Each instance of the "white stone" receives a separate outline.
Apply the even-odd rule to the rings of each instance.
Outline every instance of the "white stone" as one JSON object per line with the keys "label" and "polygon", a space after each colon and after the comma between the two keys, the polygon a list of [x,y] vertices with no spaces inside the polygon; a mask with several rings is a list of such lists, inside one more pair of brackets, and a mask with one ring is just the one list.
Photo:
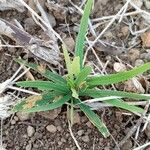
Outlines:
{"label": "white stone", "polygon": [[45,128],[48,129],[46,130],[52,133],[54,133],[58,130],[57,129],[54,125],[49,125]]}
{"label": "white stone", "polygon": [[35,132],[35,130],[32,126],[28,126],[27,129],[27,133],[29,137],[32,137]]}
{"label": "white stone", "polygon": [[145,0],[144,3],[146,8],[149,9],[150,9],[150,1],[149,0]]}

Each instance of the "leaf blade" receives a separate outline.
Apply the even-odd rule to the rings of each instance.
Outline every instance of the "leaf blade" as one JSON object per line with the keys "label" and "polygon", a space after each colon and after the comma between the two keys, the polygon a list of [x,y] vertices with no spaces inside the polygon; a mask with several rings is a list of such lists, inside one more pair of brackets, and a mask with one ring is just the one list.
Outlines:
{"label": "leaf blade", "polygon": [[88,85],[91,86],[106,85],[117,83],[128,80],[129,79],[136,76],[137,75],[142,73],[148,70],[150,70],[150,61],[149,63],[145,63],[144,65],[137,67],[131,70],[118,73],[114,74],[106,75],[105,76],[91,77],[87,80]]}
{"label": "leaf blade", "polygon": [[115,106],[115,107],[124,109],[134,113],[136,112],[137,113],[143,113],[144,111],[145,110],[141,108],[133,105],[130,105],[125,102],[118,99],[113,99],[115,100],[108,100],[104,101],[105,103],[110,104],[113,106]]}
{"label": "leaf blade", "polygon": [[[83,95],[85,96],[89,96],[95,98],[103,97],[108,96],[119,96],[123,98],[127,97],[130,98],[132,97],[133,99],[132,95],[127,95],[129,94],[126,92],[117,91],[105,90],[107,91],[103,90],[86,90]],[[136,112],[141,113],[143,113],[144,110],[142,108],[127,104],[127,103],[122,100],[117,99],[114,99],[110,100],[105,100],[102,102],[110,104],[113,106],[124,109],[130,111],[134,113]],[[135,94],[134,96],[134,93],[130,93],[133,94],[134,98],[136,99],[145,98],[148,100],[149,100],[150,96],[149,97],[138,94]],[[141,96],[140,98],[137,96]]]}
{"label": "leaf blade", "polygon": [[68,101],[70,101],[68,100],[72,97],[69,95],[67,95],[63,97],[58,100],[57,100],[54,102],[46,105],[36,106],[35,106],[31,108],[26,108],[21,110],[21,111],[29,113],[44,111],[52,110],[62,106],[64,104]]}
{"label": "leaf blade", "polygon": [[110,134],[107,128],[103,122],[101,120],[98,115],[93,112],[90,108],[90,107],[82,103],[81,102],[80,100],[76,100],[77,103],[80,103],[78,104],[80,108],[85,114],[87,116],[94,126],[96,126],[96,127],[99,131],[99,133],[100,131],[102,135],[106,138],[110,135]]}
{"label": "leaf blade", "polygon": [[127,92],[122,91],[108,90],[98,90],[92,89],[88,89],[80,93],[81,96],[91,96],[95,98],[109,96],[119,96],[123,98],[131,98],[137,100],[150,100],[150,95],[148,96],[143,94],[139,94]]}
{"label": "leaf blade", "polygon": [[43,70],[41,67],[33,63],[28,63],[27,61],[20,59],[18,59],[14,60],[20,64],[24,65],[36,71],[41,74],[41,75],[54,82],[62,83],[66,83],[65,79],[61,77],[61,76],[56,73],[54,73],[46,69]]}
{"label": "leaf blade", "polygon": [[76,80],[75,79],[75,83],[78,87],[82,82],[84,82],[87,77],[91,72],[92,71],[91,67],[87,66],[89,67],[84,67],[79,74]]}
{"label": "leaf blade", "polygon": [[87,31],[88,25],[88,21],[90,13],[92,8],[93,2],[93,0],[88,0],[85,6],[83,15],[81,19],[80,27],[78,35],[76,40],[75,51],[75,56],[79,56],[80,58],[80,65],[82,69],[83,56],[83,52],[84,44],[85,36]]}
{"label": "leaf blade", "polygon": [[26,81],[16,82],[16,85],[28,88],[30,87],[35,88],[37,88],[41,90],[54,90],[62,93],[66,93],[69,92],[69,88],[68,90],[67,85],[63,84],[55,83],[48,81],[43,81],[38,80],[34,81]]}
{"label": "leaf blade", "polygon": [[17,112],[22,110],[24,106],[24,105],[28,104],[28,107],[32,107],[38,102],[42,102],[40,104],[42,105],[44,103],[52,102],[53,98],[57,95],[56,94],[52,92],[50,92],[46,93],[48,92],[41,94],[43,95],[39,95],[37,96],[38,95],[31,96],[30,95],[27,99],[23,100],[15,105],[13,109],[14,112]]}

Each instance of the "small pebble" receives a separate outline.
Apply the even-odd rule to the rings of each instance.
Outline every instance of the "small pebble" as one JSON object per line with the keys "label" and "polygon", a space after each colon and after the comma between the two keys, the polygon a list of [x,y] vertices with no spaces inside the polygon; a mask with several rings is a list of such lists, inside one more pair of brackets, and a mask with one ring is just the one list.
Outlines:
{"label": "small pebble", "polygon": [[0,146],[0,150],[7,150],[2,146]]}
{"label": "small pebble", "polygon": [[17,121],[20,119],[16,116],[14,116],[14,120]]}
{"label": "small pebble", "polygon": [[91,122],[89,121],[85,124],[90,128],[94,127],[93,126]]}
{"label": "small pebble", "polygon": [[76,124],[76,123],[78,124],[82,123],[80,121],[80,117],[79,113],[75,112],[74,114],[73,123]]}
{"label": "small pebble", "polygon": [[27,133],[29,137],[32,137],[35,132],[35,130],[32,126],[28,126],[27,129]]}
{"label": "small pebble", "polygon": [[66,141],[66,139],[65,138],[61,138],[61,141],[65,143]]}
{"label": "small pebble", "polygon": [[88,143],[90,140],[88,135],[82,137],[82,141]]}
{"label": "small pebble", "polygon": [[137,59],[135,62],[135,66],[140,66],[144,64],[144,61],[141,59]]}
{"label": "small pebble", "polygon": [[105,147],[104,150],[110,150],[110,148],[109,147]]}
{"label": "small pebble", "polygon": [[31,143],[26,146],[26,150],[31,150],[32,148],[32,144]]}
{"label": "small pebble", "polygon": [[121,28],[121,32],[122,32],[124,37],[126,37],[129,33],[129,27],[128,26],[124,26]]}
{"label": "small pebble", "polygon": [[54,16],[52,14],[48,13],[47,12],[48,19],[52,27],[56,26],[56,20]]}
{"label": "small pebble", "polygon": [[17,122],[15,120],[11,120],[11,124],[13,125]]}
{"label": "small pebble", "polygon": [[68,49],[68,50],[73,51],[75,46],[75,42],[73,38],[72,37],[68,37],[64,39],[64,43],[65,43]]}
{"label": "small pebble", "polygon": [[18,118],[22,121],[28,120],[30,117],[29,113],[18,112],[17,114]]}
{"label": "small pebble", "polygon": [[82,136],[84,134],[84,130],[80,130],[77,132],[78,136]]}
{"label": "small pebble", "polygon": [[57,130],[60,131],[62,131],[62,127],[61,126],[57,126]]}
{"label": "small pebble", "polygon": [[59,146],[63,144],[61,141],[58,141],[58,144]]}
{"label": "small pebble", "polygon": [[132,48],[134,49],[130,49],[128,52],[128,57],[131,62],[133,62],[140,57],[140,51],[138,49]]}
{"label": "small pebble", "polygon": [[144,48],[150,48],[150,39],[149,41],[150,37],[150,30],[147,31],[142,34],[141,33],[142,45]]}
{"label": "small pebble", "polygon": [[54,125],[49,125],[45,128],[48,129],[46,130],[52,133],[54,133],[58,130],[57,129]]}
{"label": "small pebble", "polygon": [[132,0],[132,1],[137,7],[141,8],[143,4],[143,0]]}
{"label": "small pebble", "polygon": [[144,3],[145,7],[148,9],[150,9],[150,1],[149,0],[145,0]]}
{"label": "small pebble", "polygon": [[132,148],[132,144],[133,146],[131,139],[128,139],[127,142],[124,143],[121,149],[122,150],[131,150]]}

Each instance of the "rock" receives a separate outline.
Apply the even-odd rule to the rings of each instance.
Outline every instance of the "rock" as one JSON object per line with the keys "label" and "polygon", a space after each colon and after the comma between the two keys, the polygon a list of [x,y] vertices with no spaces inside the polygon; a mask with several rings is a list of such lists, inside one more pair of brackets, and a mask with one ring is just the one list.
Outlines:
{"label": "rock", "polygon": [[52,133],[54,133],[58,130],[57,129],[54,125],[49,125],[45,128],[48,129],[46,130]]}
{"label": "rock", "polygon": [[110,148],[109,147],[105,147],[104,150],[110,150]]}
{"label": "rock", "polygon": [[14,116],[14,120],[17,121],[20,119],[16,116]]}
{"label": "rock", "polygon": [[149,140],[150,138],[150,124],[149,122],[145,130],[145,133]]}
{"label": "rock", "polygon": [[15,120],[11,120],[11,124],[13,125],[17,123],[16,122]]}
{"label": "rock", "polygon": [[104,38],[111,39],[113,38],[113,35],[111,31],[107,31],[104,36],[106,37]]}
{"label": "rock", "polygon": [[141,59],[137,59],[135,62],[135,66],[140,66],[144,64],[144,61]]}
{"label": "rock", "polygon": [[143,13],[143,14],[140,15],[145,19],[144,22],[149,23],[150,23],[150,18],[148,14]]}
{"label": "rock", "polygon": [[63,142],[59,141],[58,140],[58,144],[59,146],[63,144]]}
{"label": "rock", "polygon": [[90,128],[94,127],[93,126],[91,122],[89,121],[85,124]]}
{"label": "rock", "polygon": [[73,51],[75,46],[75,42],[73,38],[72,37],[68,37],[64,39],[64,43],[65,43],[69,51]]}
{"label": "rock", "polygon": [[123,26],[121,29],[121,31],[124,37],[126,37],[129,33],[129,27],[127,26]]}
{"label": "rock", "polygon": [[74,112],[73,124],[77,124],[75,123],[80,124],[80,116],[78,112]]}
{"label": "rock", "polygon": [[124,64],[117,62],[115,62],[113,68],[114,66],[114,70],[117,72],[121,72],[126,70],[126,66]]}
{"label": "rock", "polygon": [[52,27],[56,26],[56,19],[55,18],[51,13],[47,13],[48,19]]}
{"label": "rock", "polygon": [[24,121],[29,119],[31,115],[28,113],[19,112],[16,114],[21,121]]}
{"label": "rock", "polygon": [[26,18],[24,22],[24,27],[27,32],[31,32],[33,29],[34,31],[34,29],[37,25],[34,20],[30,17],[31,18]]}
{"label": "rock", "polygon": [[150,48],[150,39],[149,41],[150,37],[150,30],[147,31],[141,35],[142,42],[142,46],[145,48]]}
{"label": "rock", "polygon": [[39,112],[38,114],[47,119],[54,120],[56,117],[57,119],[57,117],[60,113],[61,112],[61,108],[58,108],[56,109],[44,112]]}
{"label": "rock", "polygon": [[32,144],[31,143],[26,146],[26,150],[31,150],[32,148]]}
{"label": "rock", "polygon": [[138,91],[133,83],[132,79],[130,80],[128,80],[124,82],[124,90],[128,92],[136,92],[134,93],[138,92]]}
{"label": "rock", "polygon": [[29,137],[32,137],[35,132],[35,130],[32,126],[28,126],[27,129],[27,133]]}
{"label": "rock", "polygon": [[131,48],[128,52],[128,57],[131,62],[133,62],[140,57],[140,51],[138,49],[134,48],[132,50]]}
{"label": "rock", "polygon": [[143,4],[143,0],[132,0],[132,1],[137,7],[141,8]]}
{"label": "rock", "polygon": [[62,6],[62,5],[57,3],[57,4],[53,2],[49,1],[50,2],[46,3],[45,4],[48,9],[50,13],[51,12],[57,20],[64,21],[67,16],[67,11],[68,11],[66,7]]}
{"label": "rock", "polygon": [[150,9],[150,1],[149,0],[145,0],[144,3],[145,7],[148,9]]}
{"label": "rock", "polygon": [[65,143],[66,141],[66,139],[65,138],[61,138],[61,142]]}
{"label": "rock", "polygon": [[88,143],[90,140],[88,135],[82,137],[82,141]]}
{"label": "rock", "polygon": [[140,56],[141,59],[143,60],[143,59],[147,61],[150,61],[150,53],[142,53]]}
{"label": "rock", "polygon": [[0,150],[6,150],[1,144],[0,146]]}
{"label": "rock", "polygon": [[77,132],[78,136],[82,136],[84,134],[84,130],[80,130]]}
{"label": "rock", "polygon": [[131,139],[128,139],[123,145],[121,149],[122,150],[128,150],[132,149],[132,143]]}
{"label": "rock", "polygon": [[57,126],[57,130],[60,131],[62,131],[62,127],[61,126]]}

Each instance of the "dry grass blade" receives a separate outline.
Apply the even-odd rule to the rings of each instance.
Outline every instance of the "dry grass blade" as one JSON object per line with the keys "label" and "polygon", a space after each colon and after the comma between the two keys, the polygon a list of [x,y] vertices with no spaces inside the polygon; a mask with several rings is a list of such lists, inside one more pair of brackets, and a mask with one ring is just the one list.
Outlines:
{"label": "dry grass blade", "polygon": [[2,11],[6,10],[10,10],[15,9],[20,12],[24,12],[25,10],[23,5],[22,7],[22,4],[18,1],[20,0],[12,0],[14,1],[10,0],[0,0],[0,10]]}
{"label": "dry grass blade", "polygon": [[31,52],[36,56],[48,62],[56,65],[60,59],[59,55],[59,51],[55,51],[55,45],[52,44],[54,44],[52,40],[48,47],[47,44],[42,40],[34,37],[28,33],[20,29],[14,25],[10,23],[3,19],[0,19],[0,29],[1,27],[0,34],[1,34],[9,37],[21,46],[23,46]]}

